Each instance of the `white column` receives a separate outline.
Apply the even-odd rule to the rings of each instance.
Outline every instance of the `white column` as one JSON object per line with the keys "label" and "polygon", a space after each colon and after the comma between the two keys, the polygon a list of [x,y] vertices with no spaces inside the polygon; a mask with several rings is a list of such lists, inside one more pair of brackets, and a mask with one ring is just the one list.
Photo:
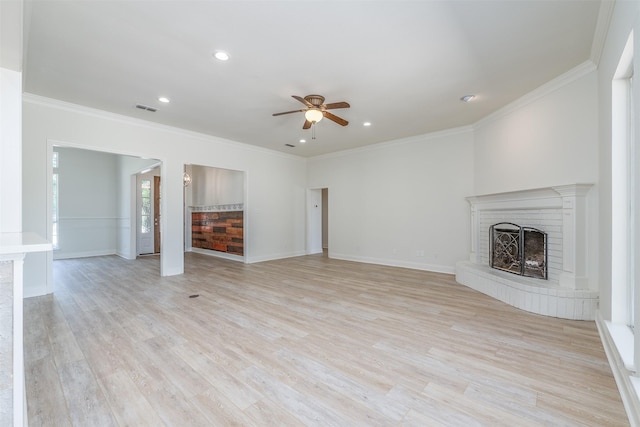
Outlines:
{"label": "white column", "polygon": [[22,161],[21,126],[22,122],[21,115],[22,105],[21,101],[22,93],[22,73],[0,67],[0,193],[2,197],[0,204],[0,230],[7,232],[21,232],[22,220]]}
{"label": "white column", "polygon": [[[161,276],[168,276],[184,274],[184,208],[182,204],[161,203]],[[174,159],[163,159],[161,170],[162,182],[161,190],[162,194],[161,196],[163,201],[170,200],[183,200],[184,184],[183,178],[184,168],[184,164],[178,160]]]}
{"label": "white column", "polygon": [[552,187],[562,198],[563,224],[563,265],[559,280],[560,286],[572,289],[588,289],[588,254],[587,247],[588,241],[586,196],[592,185],[588,184],[574,184],[570,185]]}
{"label": "white column", "polygon": [[22,91],[22,49],[23,5],[21,0],[15,1],[0,1],[0,193],[2,197],[0,204],[0,231],[7,232],[22,232]]}

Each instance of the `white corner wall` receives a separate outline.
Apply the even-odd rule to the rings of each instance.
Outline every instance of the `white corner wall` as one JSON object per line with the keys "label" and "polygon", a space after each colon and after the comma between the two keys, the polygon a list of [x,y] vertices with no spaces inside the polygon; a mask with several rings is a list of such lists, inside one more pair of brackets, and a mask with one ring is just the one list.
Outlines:
{"label": "white corner wall", "polygon": [[[298,157],[187,131],[99,111],[32,95],[25,94],[23,98],[23,174],[25,181],[23,187],[23,226],[49,238],[47,219],[50,213],[47,204],[47,144],[55,141],[75,147],[158,160],[162,162],[162,241],[161,274],[165,276],[184,273],[183,170],[185,164],[196,164],[247,172],[245,205],[248,210],[246,252],[247,262],[305,254],[305,160]],[[53,291],[51,269],[45,257],[35,257],[25,265],[25,293],[31,296]]]}
{"label": "white corner wall", "polygon": [[308,165],[308,188],[328,188],[328,224],[329,257],[449,273],[454,273],[456,261],[468,258],[470,243],[470,230],[469,209],[465,198],[473,193],[473,134],[471,128],[461,128],[372,146],[364,149],[353,150],[310,159]]}
{"label": "white corner wall", "polygon": [[587,63],[569,72],[492,115],[475,124],[475,155],[474,194],[479,195],[548,187],[577,183],[595,183],[598,179],[598,106],[597,75],[594,65]]}

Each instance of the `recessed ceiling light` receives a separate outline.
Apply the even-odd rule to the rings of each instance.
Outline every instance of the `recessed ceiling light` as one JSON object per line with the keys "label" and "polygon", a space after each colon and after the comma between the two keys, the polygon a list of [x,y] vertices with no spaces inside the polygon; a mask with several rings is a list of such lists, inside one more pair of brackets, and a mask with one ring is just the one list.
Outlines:
{"label": "recessed ceiling light", "polygon": [[306,141],[305,139],[300,139],[299,142],[303,144],[307,142]]}
{"label": "recessed ceiling light", "polygon": [[366,127],[371,126],[371,122],[364,122],[363,125],[364,126]]}
{"label": "recessed ceiling light", "polygon": [[226,61],[230,58],[228,53],[223,51],[217,51],[214,53],[214,57],[219,60],[222,61]]}
{"label": "recessed ceiling light", "polygon": [[163,103],[169,103],[170,101],[170,99],[166,97],[162,96],[158,98],[158,102],[159,101]]}
{"label": "recessed ceiling light", "polygon": [[465,95],[460,98],[460,100],[464,102],[468,102],[472,101],[475,97],[475,95],[469,94],[470,95]]}

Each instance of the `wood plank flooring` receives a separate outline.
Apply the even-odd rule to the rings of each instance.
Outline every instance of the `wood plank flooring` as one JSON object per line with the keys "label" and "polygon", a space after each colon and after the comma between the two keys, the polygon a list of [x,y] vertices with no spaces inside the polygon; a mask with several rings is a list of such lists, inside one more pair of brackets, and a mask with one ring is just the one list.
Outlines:
{"label": "wood plank flooring", "polygon": [[622,426],[629,425],[594,322],[572,321],[540,316],[521,311],[456,283],[451,275],[333,260],[317,255],[247,265],[196,254],[185,254],[185,275],[160,278],[158,257],[145,257],[131,262],[114,256],[54,261],[55,295],[25,300],[25,354],[29,420],[31,426],[397,426],[518,426],[551,425]]}

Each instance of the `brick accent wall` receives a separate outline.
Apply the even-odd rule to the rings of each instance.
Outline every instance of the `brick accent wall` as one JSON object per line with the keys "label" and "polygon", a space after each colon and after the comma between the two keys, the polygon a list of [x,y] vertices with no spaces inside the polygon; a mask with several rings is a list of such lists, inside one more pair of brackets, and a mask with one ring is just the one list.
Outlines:
{"label": "brick accent wall", "polygon": [[219,212],[192,212],[192,247],[213,250],[241,256],[244,254],[243,227],[243,211],[223,211]]}

